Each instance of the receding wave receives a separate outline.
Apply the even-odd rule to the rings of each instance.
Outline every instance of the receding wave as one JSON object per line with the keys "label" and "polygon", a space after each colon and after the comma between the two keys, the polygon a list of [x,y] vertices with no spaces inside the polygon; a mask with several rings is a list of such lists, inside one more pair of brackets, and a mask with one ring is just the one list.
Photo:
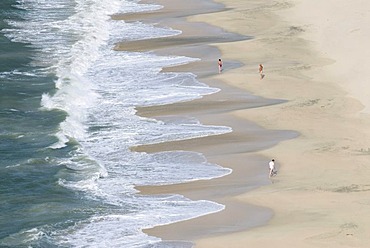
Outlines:
{"label": "receding wave", "polygon": [[[224,206],[210,201],[193,201],[177,195],[155,196],[139,196],[134,185],[161,185],[216,178],[231,173],[229,169],[207,162],[201,153],[177,151],[152,154],[132,152],[130,147],[142,144],[152,144],[169,141],[189,139],[232,132],[229,127],[204,125],[196,121],[166,121],[136,116],[135,107],[161,105],[193,100],[219,91],[198,81],[193,73],[162,73],[162,68],[190,63],[200,59],[181,56],[160,56],[150,52],[130,52],[112,50],[117,41],[131,41],[176,35],[182,31],[138,22],[130,23],[110,19],[113,14],[148,11],[162,8],[158,5],[140,4],[135,1],[107,0],[87,1],[83,0],[67,1],[28,0],[18,2],[15,7],[23,10],[19,20],[6,20],[10,27],[1,31],[12,41],[27,44],[37,51],[32,56],[32,64],[37,70],[27,76],[52,75],[54,90],[44,92],[41,98],[41,110],[46,111],[61,111],[66,114],[54,134],[56,141],[47,147],[54,152],[65,149],[69,155],[53,159],[53,163],[61,168],[56,175],[58,186],[73,191],[92,202],[92,206],[81,205],[77,208],[81,216],[88,212],[88,217],[75,220],[67,220],[63,223],[49,223],[17,233],[1,241],[2,245],[26,245],[53,244],[71,247],[80,247],[88,245],[95,247],[143,247],[160,239],[143,234],[142,229],[188,219],[222,210]],[[46,207],[41,204],[36,208]]]}

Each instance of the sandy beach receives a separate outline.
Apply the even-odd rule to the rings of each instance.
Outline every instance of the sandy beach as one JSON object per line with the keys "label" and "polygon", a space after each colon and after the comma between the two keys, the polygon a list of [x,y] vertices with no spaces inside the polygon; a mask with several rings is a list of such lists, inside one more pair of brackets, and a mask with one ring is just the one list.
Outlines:
{"label": "sandy beach", "polygon": [[[118,44],[116,49],[129,50],[143,50],[202,58],[191,64],[165,70],[190,71],[197,74],[200,81],[221,89],[218,93],[191,102],[137,109],[139,115],[165,119],[170,116],[195,117],[204,124],[231,126],[234,132],[217,136],[132,148],[138,151],[153,152],[168,150],[191,150],[203,153],[208,161],[233,169],[233,173],[222,178],[176,185],[157,187],[139,187],[142,194],[180,193],[192,199],[202,199],[215,201],[225,205],[225,210],[192,220],[147,230],[148,234],[157,236],[167,240],[191,240],[199,248],[234,247],[368,247],[370,240],[369,212],[370,205],[368,175],[370,171],[369,161],[370,149],[369,86],[367,46],[370,35],[365,26],[368,22],[367,11],[370,3],[360,0],[349,3],[344,0],[316,2],[305,0],[282,1],[218,0],[222,5],[194,1],[193,5],[167,0],[153,1],[166,7],[149,15],[141,14],[119,17],[129,21],[142,20],[182,30],[182,35],[170,38]],[[271,158],[275,158],[279,174],[269,180],[267,163]],[[224,70],[220,75],[217,70],[217,60],[220,56],[224,62]],[[261,79],[257,69],[261,62],[264,66],[265,77]]]}

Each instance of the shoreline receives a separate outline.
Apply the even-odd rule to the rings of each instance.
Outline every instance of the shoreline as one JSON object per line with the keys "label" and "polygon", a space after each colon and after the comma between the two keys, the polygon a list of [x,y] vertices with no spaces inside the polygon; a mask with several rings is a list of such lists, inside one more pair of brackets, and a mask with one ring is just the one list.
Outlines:
{"label": "shoreline", "polygon": [[[360,83],[357,76],[352,78],[353,61],[362,61],[361,66],[353,71],[364,69],[369,63],[361,51],[366,50],[366,32],[363,26],[366,7],[356,4],[348,5],[345,0],[332,1],[315,4],[307,0],[285,0],[258,2],[250,0],[216,0],[226,5],[224,11],[202,14],[188,15],[187,23],[204,22],[252,39],[242,39],[231,42],[219,42],[215,40],[209,44],[219,49],[226,68],[227,61],[232,61],[235,66],[218,75],[216,66],[211,68],[218,58],[206,60],[209,67],[201,67],[197,61],[195,72],[202,72],[200,79],[212,87],[212,83],[257,97],[253,100],[262,100],[259,105],[247,106],[239,103],[249,100],[241,97],[236,102],[229,90],[220,90],[230,97],[222,97],[219,93],[202,98],[212,106],[193,110],[196,102],[178,104],[174,109],[163,107],[139,110],[140,114],[153,116],[179,113],[194,116],[203,123],[219,125],[219,120],[231,120],[236,135],[228,138],[211,137],[208,142],[202,140],[178,142],[175,146],[195,148],[204,154],[208,161],[230,168],[244,168],[242,162],[249,161],[258,173],[247,178],[259,178],[264,184],[249,190],[245,188],[246,175],[235,174],[237,183],[229,188],[232,192],[230,197],[218,197],[216,203],[225,199],[226,211],[228,202],[237,201],[241,207],[228,214],[224,211],[207,216],[204,226],[200,218],[151,229],[146,232],[165,239],[183,238],[195,242],[197,248],[231,247],[242,248],[247,246],[270,247],[272,243],[277,248],[289,246],[300,247],[367,247],[369,242],[368,192],[370,188],[368,182],[370,146],[370,118],[366,111],[366,102],[360,103],[362,95],[355,92],[370,92],[369,86]],[[144,188],[150,193],[181,192],[186,196],[203,199],[203,191],[215,198],[224,187],[217,187],[217,179],[204,182],[198,182],[173,186]],[[273,211],[253,223],[253,228],[245,222],[247,206],[256,206],[260,214],[264,210]],[[272,156],[277,161],[279,173],[271,182],[267,178],[267,163]],[[153,152],[173,148],[174,143],[135,148]],[[266,77],[260,81],[257,70],[260,63],[264,65]],[[345,19],[340,11],[331,11],[333,4],[345,7]],[[264,99],[282,99],[270,104],[262,104]],[[347,43],[353,51],[350,59],[345,51]],[[347,36],[361,38],[359,43],[343,38]],[[344,24],[346,19],[354,20],[349,28]],[[340,25],[333,31],[331,25],[338,20]],[[182,67],[188,71],[192,71],[192,64]],[[274,142],[269,144],[264,138],[273,138]],[[220,225],[234,227],[225,231]],[[244,133],[249,132],[256,134],[252,138]],[[275,137],[271,130],[280,130]],[[320,15],[314,15],[319,5]],[[217,146],[222,141],[226,141],[225,146]],[[332,31],[327,37],[326,31]]]}
{"label": "shoreline", "polygon": [[[366,48],[364,41],[368,40],[363,26],[366,22],[360,22],[366,8],[355,4],[350,5],[344,1],[332,1],[318,4],[308,0],[283,1],[260,3],[238,0],[219,0],[231,11],[190,18],[197,21],[203,20],[231,31],[251,34],[256,38],[240,45],[219,44],[222,54],[227,54],[233,59],[239,59],[248,65],[243,74],[238,68],[224,78],[226,82],[240,87],[260,96],[271,98],[278,97],[289,101],[282,104],[250,109],[247,116],[240,112],[236,113],[239,117],[251,119],[266,129],[284,129],[299,131],[300,136],[258,153],[273,156],[280,164],[278,181],[238,196],[240,200],[260,206],[270,207],[275,214],[267,225],[240,232],[199,239],[195,241],[197,248],[232,247],[279,247],[367,247],[370,240],[367,212],[370,204],[368,197],[369,148],[370,133],[368,129],[370,118],[366,111],[366,106],[359,101],[363,95],[353,95],[357,91],[369,92],[369,87],[356,81],[357,77],[351,77],[352,62],[357,60],[363,62],[366,55],[360,52]],[[247,63],[256,64],[261,61],[265,66],[266,76],[263,80],[263,86],[252,81],[255,68],[250,67]],[[349,44],[350,50],[355,50],[350,59],[343,52]],[[347,36],[360,38],[359,42],[343,38]],[[348,29],[344,20],[356,20],[349,24],[352,29]],[[333,6],[347,6],[333,12]],[[342,10],[352,15],[340,16]],[[370,63],[366,61],[357,70]],[[325,32],[336,30],[327,36]],[[335,26],[337,20],[342,26]],[[320,8],[320,15],[315,15]],[[236,54],[235,50],[242,54]],[[351,88],[345,87],[350,84]]]}
{"label": "shoreline", "polygon": [[[218,79],[222,75],[218,75],[217,61],[220,56],[219,52],[215,47],[214,43],[221,43],[236,42],[250,39],[248,36],[228,33],[215,26],[210,26],[205,23],[189,22],[173,18],[178,16],[167,9],[172,10],[175,6],[181,9],[177,2],[164,0],[158,1],[164,8],[149,14],[130,14],[127,20],[134,21],[139,19],[149,23],[153,20],[161,20],[158,26],[165,26],[182,30],[182,34],[176,36],[156,39],[144,40],[137,42],[123,42],[116,45],[115,49],[130,51],[152,51],[157,54],[196,57],[201,57],[200,61],[174,67],[163,68],[163,72],[191,72],[196,74],[198,80],[212,87],[220,88],[219,92],[188,102],[182,102],[168,105],[137,108],[137,115],[159,119],[168,116],[191,116],[199,120],[202,124],[226,126],[232,127],[232,133],[225,134],[187,140],[140,146],[131,149],[141,152],[157,152],[171,150],[188,150],[202,153],[208,161],[233,170],[232,174],[209,180],[202,180],[174,185],[135,187],[143,194],[165,194],[170,193],[181,194],[193,200],[211,200],[226,206],[225,210],[204,216],[164,226],[160,226],[144,231],[150,235],[157,236],[167,241],[193,241],[197,238],[223,233],[239,231],[266,224],[273,214],[269,209],[242,202],[236,199],[237,195],[269,183],[267,165],[269,159],[250,153],[271,147],[284,140],[293,138],[298,134],[288,131],[266,130],[251,122],[235,115],[234,111],[245,111],[246,109],[283,103],[282,100],[264,98],[252,95],[234,86],[229,85]],[[241,63],[236,60],[224,60],[224,74],[233,69],[242,67]],[[187,10],[190,16],[196,14],[200,6],[192,5],[193,10]],[[226,10],[217,8],[213,11],[207,10],[212,13],[222,12]],[[126,15],[114,18],[121,18],[125,20]],[[256,72],[255,76],[259,81],[259,76]],[[237,218],[239,223],[234,224]]]}

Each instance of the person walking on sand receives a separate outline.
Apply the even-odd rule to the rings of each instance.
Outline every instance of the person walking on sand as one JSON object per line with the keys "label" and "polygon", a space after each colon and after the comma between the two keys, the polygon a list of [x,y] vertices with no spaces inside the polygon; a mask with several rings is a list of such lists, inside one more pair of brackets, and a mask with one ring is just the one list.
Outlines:
{"label": "person walking on sand", "polygon": [[218,63],[219,73],[221,73],[223,64],[221,58],[219,58]]}
{"label": "person walking on sand", "polygon": [[273,176],[275,168],[275,162],[274,161],[276,160],[272,159],[269,163],[269,178],[271,178]]}
{"label": "person walking on sand", "polygon": [[259,64],[259,73],[261,77],[262,80],[264,76],[263,71],[263,65],[261,64]]}

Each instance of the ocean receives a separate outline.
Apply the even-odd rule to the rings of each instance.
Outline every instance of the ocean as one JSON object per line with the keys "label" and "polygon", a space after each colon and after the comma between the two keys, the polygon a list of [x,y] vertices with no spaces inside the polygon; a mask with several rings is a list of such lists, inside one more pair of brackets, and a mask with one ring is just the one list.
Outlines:
{"label": "ocean", "polygon": [[231,173],[230,169],[209,163],[202,154],[188,151],[175,151],[150,154],[129,150],[133,146],[194,138],[231,132],[231,127],[204,125],[194,118],[187,119],[174,117],[161,120],[139,117],[135,112],[136,107],[162,105],[193,100],[220,90],[199,82],[192,72],[162,73],[161,68],[189,63],[200,59],[181,56],[160,56],[150,52],[129,52],[112,50],[117,42],[138,40],[178,35],[182,31],[138,22],[128,23],[110,18],[113,14],[149,11],[158,9],[162,6],[126,0],[3,0],[0,4],[0,95],[0,172],[1,176],[0,185],[0,247],[191,247],[191,243],[177,242],[162,242],[160,238],[146,235],[141,229],[182,221],[222,210],[224,205],[204,200],[192,201],[180,195],[140,195],[135,186],[172,184],[197,180],[217,178]]}

